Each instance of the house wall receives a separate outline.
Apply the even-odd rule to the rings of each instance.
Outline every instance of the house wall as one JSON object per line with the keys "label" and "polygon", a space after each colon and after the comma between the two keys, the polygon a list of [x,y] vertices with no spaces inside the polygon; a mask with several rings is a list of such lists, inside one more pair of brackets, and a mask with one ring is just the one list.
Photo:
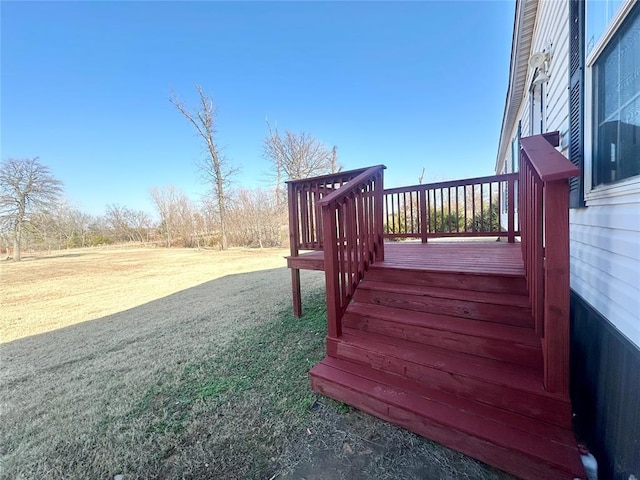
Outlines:
{"label": "house wall", "polygon": [[599,480],[628,480],[632,478],[640,479],[640,409],[638,405],[640,393],[640,351],[584,299],[572,291],[571,296],[571,393],[573,409],[575,414],[574,425],[578,439],[588,445],[598,462]]}
{"label": "house wall", "polygon": [[[628,480],[632,474],[640,480],[640,420],[638,405],[640,378],[640,225],[640,178],[636,177],[607,195],[589,192],[590,175],[587,171],[585,208],[570,209],[571,352],[571,368],[572,399],[576,415],[576,428],[582,440],[586,441],[600,462],[600,479]],[[551,80],[544,85],[544,130],[561,132],[561,152],[568,157],[569,97],[569,1],[539,0],[530,53],[552,48],[548,73]],[[510,126],[510,139],[517,135],[518,119],[522,125],[522,137],[531,134],[529,91],[534,72],[529,67],[527,74],[527,84],[516,121]],[[496,162],[497,172],[509,171],[510,154],[509,150]],[[585,157],[590,158],[590,132],[585,130]],[[587,81],[586,98],[592,95]],[[590,109],[590,99],[585,106]]]}
{"label": "house wall", "polygon": [[[639,349],[640,347],[640,177],[636,176],[619,183],[591,188],[591,163],[592,151],[591,140],[592,106],[591,67],[599,48],[595,48],[592,56],[588,56],[585,71],[585,91],[584,174],[585,208],[570,209],[571,241],[571,288],[594,308]],[[620,25],[633,6],[633,2],[628,2],[619,10],[618,21],[611,22],[611,36],[615,31],[616,23]]]}
{"label": "house wall", "polygon": [[596,206],[570,210],[570,246],[571,288],[594,308],[638,348],[640,343],[640,200],[637,195],[629,195],[624,202],[616,205]]}
{"label": "house wall", "polygon": [[576,415],[575,422],[578,433],[589,445],[598,460],[602,479],[626,480],[640,477],[640,410],[637,405],[640,394],[640,254],[640,178],[636,177],[602,188],[591,189],[591,131],[592,111],[591,68],[594,58],[588,59],[585,71],[585,119],[584,146],[585,154],[584,175],[585,207],[570,209],[571,327],[571,392]]}
{"label": "house wall", "polygon": [[[532,45],[534,52],[546,50],[551,53],[548,72],[550,79],[548,83],[544,84],[545,117],[544,126],[544,131],[561,131],[561,153],[568,155],[566,139],[569,125],[568,92],[567,84],[569,63],[569,2],[553,1],[540,1]],[[529,129],[522,131],[528,133]]]}
{"label": "house wall", "polygon": [[[570,209],[570,224],[571,288],[606,318],[629,340],[640,349],[640,321],[638,317],[640,306],[640,189],[632,186],[624,193],[605,199],[587,197],[586,208]],[[568,84],[569,2],[551,1],[540,1],[533,36],[531,53],[546,50],[552,51],[548,71],[551,80],[544,85],[544,131],[561,131],[560,151],[568,157]],[[522,136],[530,135],[530,100],[528,88],[523,96],[518,116],[522,126]],[[498,163],[498,172],[510,172],[511,151],[507,148],[507,153]],[[517,136],[517,122],[511,126],[510,138]],[[527,86],[531,84],[534,72],[530,67],[527,79]]]}

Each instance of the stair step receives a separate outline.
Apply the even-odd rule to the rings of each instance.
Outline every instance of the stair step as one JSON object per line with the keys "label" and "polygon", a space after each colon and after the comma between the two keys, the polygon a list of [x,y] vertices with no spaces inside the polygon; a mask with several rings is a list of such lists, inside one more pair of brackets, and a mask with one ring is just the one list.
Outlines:
{"label": "stair step", "polygon": [[362,330],[368,332],[411,341],[423,344],[471,354],[535,368],[542,368],[541,344],[539,338],[532,329],[444,315],[399,309],[380,305],[355,302],[350,305],[342,321],[344,327]]}
{"label": "stair step", "polygon": [[348,328],[344,328],[341,338],[327,338],[327,352],[329,356],[405,377],[417,383],[428,385],[445,392],[466,397],[484,403],[564,427],[570,427],[571,411],[570,403],[566,398],[546,392],[543,387],[541,370],[434,347],[429,347],[413,342]]}
{"label": "stair step", "polygon": [[570,479],[584,475],[574,438],[570,431],[535,421],[529,418],[477,403],[471,400],[449,395],[430,386],[418,386],[398,376],[356,365],[346,361],[327,357],[310,371],[314,390],[422,435],[516,475],[524,479],[552,478],[557,479]]}
{"label": "stair step", "polygon": [[429,271],[428,267],[418,266],[413,267],[409,265],[399,268],[386,266],[382,263],[374,263],[370,267],[366,278],[375,281],[417,285],[474,291],[518,294],[527,295],[526,278],[522,275],[513,275],[478,273],[448,272],[439,270]]}
{"label": "stair step", "polygon": [[444,288],[397,284],[385,282],[377,282],[366,279],[360,283],[354,295],[354,301],[388,306],[401,309],[447,315],[525,327],[533,327],[533,320],[527,296],[513,295],[485,292],[454,290]]}
{"label": "stair step", "polygon": [[439,298],[456,300],[462,298],[466,300],[481,303],[509,306],[521,307],[526,309],[530,308],[529,299],[527,295],[474,291],[461,291],[457,289],[413,285],[373,281],[368,278],[360,283],[366,288],[380,290],[397,293],[403,293],[420,296],[425,295]]}

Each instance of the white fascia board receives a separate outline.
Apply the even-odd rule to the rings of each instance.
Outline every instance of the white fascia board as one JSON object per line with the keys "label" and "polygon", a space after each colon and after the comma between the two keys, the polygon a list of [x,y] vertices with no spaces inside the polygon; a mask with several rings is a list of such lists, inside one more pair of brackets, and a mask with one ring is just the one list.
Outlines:
{"label": "white fascia board", "polygon": [[538,5],[538,0],[517,0],[516,5],[509,77],[509,83],[506,98],[497,156],[495,166],[496,173],[501,173],[497,170],[511,142],[511,133],[516,122],[523,98],[528,70],[528,65]]}

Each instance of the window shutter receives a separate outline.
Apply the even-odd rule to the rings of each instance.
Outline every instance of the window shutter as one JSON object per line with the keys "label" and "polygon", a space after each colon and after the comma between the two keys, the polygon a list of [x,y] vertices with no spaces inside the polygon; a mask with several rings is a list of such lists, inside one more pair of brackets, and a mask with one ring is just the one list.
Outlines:
{"label": "window shutter", "polygon": [[570,178],[570,208],[584,207],[584,183],[583,179],[584,167],[583,157],[584,153],[584,32],[584,0],[570,0],[570,34],[569,59],[569,160],[581,170],[581,176]]}

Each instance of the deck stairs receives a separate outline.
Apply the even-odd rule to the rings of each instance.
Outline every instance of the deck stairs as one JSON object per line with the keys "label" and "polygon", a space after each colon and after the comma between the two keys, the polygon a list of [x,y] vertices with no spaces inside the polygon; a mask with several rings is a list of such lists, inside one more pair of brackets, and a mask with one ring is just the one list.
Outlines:
{"label": "deck stairs", "polygon": [[357,289],[342,320],[342,330],[339,336],[327,339],[327,356],[309,372],[314,390],[410,430],[524,479],[570,479],[583,477],[584,473],[571,428],[571,406],[568,397],[549,393],[543,387],[543,363],[540,337],[534,330],[532,313],[524,273],[465,271],[459,269],[430,271],[428,267],[413,268],[410,264],[388,266],[383,262],[371,265]]}

